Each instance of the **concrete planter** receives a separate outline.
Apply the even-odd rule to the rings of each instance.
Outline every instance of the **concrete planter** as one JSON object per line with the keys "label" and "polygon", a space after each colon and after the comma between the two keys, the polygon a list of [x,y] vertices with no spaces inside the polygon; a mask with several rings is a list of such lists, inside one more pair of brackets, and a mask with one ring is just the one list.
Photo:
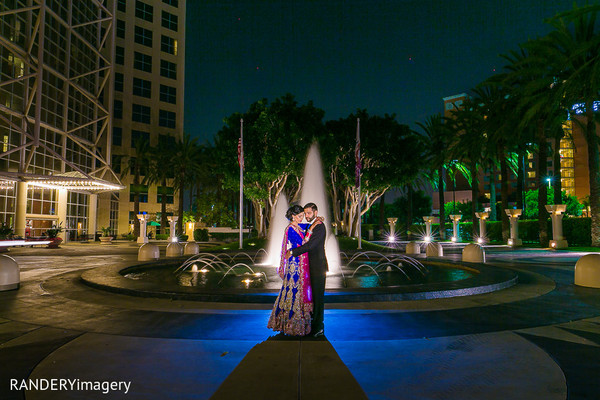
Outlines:
{"label": "concrete planter", "polygon": [[101,244],[105,245],[106,244],[111,244],[113,237],[111,236],[106,236],[108,237],[101,236],[100,238]]}

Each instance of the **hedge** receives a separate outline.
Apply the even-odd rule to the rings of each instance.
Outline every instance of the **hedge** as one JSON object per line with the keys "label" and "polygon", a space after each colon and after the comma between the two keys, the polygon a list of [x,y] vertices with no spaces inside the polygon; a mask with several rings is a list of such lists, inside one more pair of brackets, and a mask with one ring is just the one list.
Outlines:
{"label": "hedge", "polygon": [[207,229],[195,229],[193,233],[194,241],[201,242],[207,242],[209,239],[209,234]]}

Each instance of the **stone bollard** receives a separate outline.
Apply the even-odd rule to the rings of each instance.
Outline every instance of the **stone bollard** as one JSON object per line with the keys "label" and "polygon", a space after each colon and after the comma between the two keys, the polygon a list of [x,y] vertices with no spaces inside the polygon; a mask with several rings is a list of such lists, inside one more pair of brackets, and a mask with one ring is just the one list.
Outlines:
{"label": "stone bollard", "polygon": [[469,244],[462,250],[462,261],[466,262],[470,262],[485,263],[485,250],[480,245],[476,244]]}
{"label": "stone bollard", "polygon": [[546,209],[550,215],[552,222],[552,227],[553,237],[550,241],[550,246],[555,249],[563,249],[568,247],[568,243],[563,234],[562,224],[563,214],[566,210],[566,205],[546,205]]}
{"label": "stone bollard", "polygon": [[166,256],[169,257],[177,257],[182,256],[183,252],[183,247],[177,242],[169,242],[166,248]]}
{"label": "stone bollard", "polygon": [[441,245],[436,242],[432,242],[427,244],[426,249],[426,256],[429,257],[443,257],[443,249]]}
{"label": "stone bollard", "polygon": [[406,254],[409,255],[413,255],[420,254],[421,249],[419,243],[412,241],[406,245]]}
{"label": "stone bollard", "polygon": [[158,246],[154,244],[146,243],[139,247],[138,254],[138,261],[152,261],[160,259],[160,254]]}
{"label": "stone bollard", "polygon": [[485,220],[489,217],[489,213],[487,212],[479,212],[475,213],[477,218],[479,218],[479,237],[477,240],[478,243],[484,243],[486,240],[486,225]]}
{"label": "stone bollard", "polygon": [[20,284],[20,269],[18,263],[11,257],[7,255],[0,255],[0,291],[6,291],[11,290],[18,289]]}
{"label": "stone bollard", "polygon": [[574,271],[574,281],[575,285],[596,288],[600,288],[600,254],[588,254],[581,257],[576,263]]}
{"label": "stone bollard", "polygon": [[510,224],[510,237],[508,240],[508,245],[513,247],[522,245],[522,240],[518,238],[518,217],[522,214],[522,209],[505,209],[505,212],[509,218]]}
{"label": "stone bollard", "polygon": [[198,244],[194,241],[193,241],[186,243],[186,245],[184,247],[184,255],[195,255],[199,253],[199,248]]}

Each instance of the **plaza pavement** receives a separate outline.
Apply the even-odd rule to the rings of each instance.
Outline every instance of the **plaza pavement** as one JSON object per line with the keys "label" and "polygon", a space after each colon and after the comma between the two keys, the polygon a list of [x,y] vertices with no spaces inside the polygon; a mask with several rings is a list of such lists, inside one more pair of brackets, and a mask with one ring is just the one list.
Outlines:
{"label": "plaza pavement", "polygon": [[[494,293],[447,299],[370,303],[326,304],[326,337],[297,339],[274,334],[265,328],[271,305],[207,303],[131,297],[90,288],[81,283],[79,276],[87,269],[105,265],[131,265],[136,263],[137,247],[127,242],[108,246],[73,243],[56,250],[41,248],[12,248],[8,254],[21,265],[21,288],[0,294],[0,399],[415,399],[600,399],[600,290],[573,286],[573,267],[580,254],[539,250],[509,251],[505,248],[488,248],[488,264],[517,271],[519,284]],[[75,385],[90,382],[131,382],[126,395],[124,384],[105,394],[100,390],[11,390],[10,382],[65,382],[51,379],[70,379]],[[445,258],[457,261],[458,253]]]}

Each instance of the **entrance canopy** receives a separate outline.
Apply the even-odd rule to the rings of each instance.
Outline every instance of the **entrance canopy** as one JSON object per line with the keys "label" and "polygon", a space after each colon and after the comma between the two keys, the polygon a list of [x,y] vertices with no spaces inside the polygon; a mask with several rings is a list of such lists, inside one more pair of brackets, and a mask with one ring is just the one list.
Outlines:
{"label": "entrance canopy", "polygon": [[0,172],[0,186],[3,181],[12,184],[19,181],[27,182],[29,186],[53,189],[65,189],[71,191],[79,191],[96,193],[122,190],[126,187],[119,183],[115,183],[88,176],[76,171],[66,173],[51,175],[40,175],[5,172]]}

